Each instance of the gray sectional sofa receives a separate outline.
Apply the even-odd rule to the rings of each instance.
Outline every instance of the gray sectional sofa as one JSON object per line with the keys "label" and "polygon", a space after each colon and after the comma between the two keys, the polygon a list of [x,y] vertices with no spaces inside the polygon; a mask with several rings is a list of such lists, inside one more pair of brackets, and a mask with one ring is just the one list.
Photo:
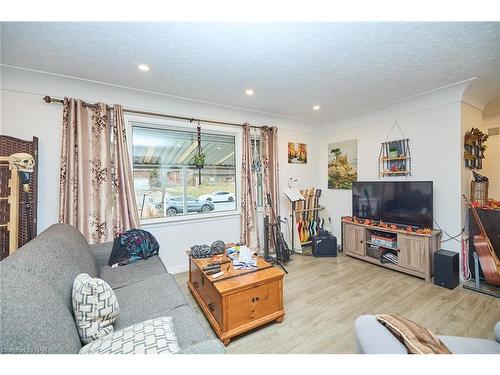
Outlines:
{"label": "gray sectional sofa", "polygon": [[208,336],[171,274],[167,271],[159,257],[155,256],[126,266],[112,268],[107,265],[113,243],[89,246],[83,236],[73,226],[62,224],[55,224],[0,263],[1,288],[0,293],[0,353],[77,353],[82,346],[73,317],[71,296],[73,280],[79,273],[87,273],[92,276],[104,279],[115,291],[120,307],[120,315],[113,325],[116,330],[153,318],[163,316],[173,316],[174,327],[182,353],[225,353],[225,349],[221,342]]}
{"label": "gray sectional sofa", "polygon": [[[374,315],[364,315],[357,318],[355,322],[356,348],[356,352],[362,354],[407,354],[406,347],[393,336],[388,329],[381,324]],[[438,336],[441,341],[447,346],[452,353],[457,354],[500,354],[500,320],[494,327],[496,340],[451,336]]]}

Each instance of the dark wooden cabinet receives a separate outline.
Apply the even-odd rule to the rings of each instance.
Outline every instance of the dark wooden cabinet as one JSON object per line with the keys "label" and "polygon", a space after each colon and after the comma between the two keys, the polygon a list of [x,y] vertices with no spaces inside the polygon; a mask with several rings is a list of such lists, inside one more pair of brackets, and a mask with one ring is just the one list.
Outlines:
{"label": "dark wooden cabinet", "polygon": [[[38,138],[34,136],[32,141],[28,141],[4,135],[0,135],[0,259],[3,259],[18,248],[24,245],[37,235],[37,209],[38,155]],[[24,192],[22,183],[18,183],[16,200],[17,204],[11,208],[12,196],[11,192],[12,178],[12,173],[9,167],[9,156],[17,153],[27,153],[33,156],[34,164],[34,170],[30,177],[29,188],[29,192]],[[12,212],[17,212],[17,217],[12,217]],[[17,236],[13,238],[11,234],[17,232]],[[13,209],[16,205],[18,209]]]}
{"label": "dark wooden cabinet", "polygon": [[[498,257],[500,258],[500,210],[479,209],[478,207],[477,211],[489,238]],[[475,250],[473,242],[473,236],[481,233],[473,217],[471,210],[469,208],[469,262],[471,274],[475,279],[474,262],[473,254]],[[484,278],[483,274],[480,267],[479,272],[480,279]]]}

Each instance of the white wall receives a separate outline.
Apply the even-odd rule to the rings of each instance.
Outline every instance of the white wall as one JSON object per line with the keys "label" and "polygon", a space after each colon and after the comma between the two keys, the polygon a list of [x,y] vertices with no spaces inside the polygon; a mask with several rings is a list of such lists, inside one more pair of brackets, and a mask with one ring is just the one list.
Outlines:
{"label": "white wall", "polygon": [[[461,103],[464,85],[457,85],[374,111],[368,112],[332,124],[324,129],[321,148],[321,185],[324,190],[328,211],[333,221],[333,230],[335,235],[340,237],[340,217],[352,214],[351,190],[327,190],[327,167],[328,155],[327,148],[329,143],[353,139],[358,139],[358,180],[378,180],[378,160],[381,144],[388,134],[393,124],[397,120],[406,137],[410,139],[412,170],[412,177],[384,178],[380,180],[433,180],[434,196],[434,218],[441,227],[453,236],[461,231]],[[459,251],[460,243],[453,241],[443,243],[443,248]],[[392,133],[391,138],[399,139],[400,135],[397,131]]]}
{"label": "white wall", "polygon": [[[258,125],[273,125],[278,126],[280,177],[283,188],[291,175],[297,178],[305,185],[317,184],[319,173],[319,140],[314,135],[316,125],[308,123],[265,114],[209,104],[168,96],[81,80],[6,67],[2,67],[1,78],[1,130],[3,134],[30,140],[33,135],[39,137],[39,188],[38,227],[40,232],[58,220],[59,169],[62,114],[62,106],[55,104],[46,104],[41,100],[44,95],[59,97],[67,96],[80,98],[90,101],[100,101],[121,104],[125,107],[233,122],[247,122]],[[219,218],[205,218],[195,222],[183,222],[152,225],[144,228],[153,233],[159,240],[161,247],[160,255],[171,272],[185,271],[187,265],[186,249],[193,244],[210,243],[217,239],[235,241],[239,239],[239,229],[240,217],[236,215]],[[307,166],[288,164],[286,157],[288,141],[303,142],[307,143],[309,148],[309,158]],[[283,215],[289,215],[289,210],[286,201],[282,200]],[[261,214],[258,222],[262,221]]]}

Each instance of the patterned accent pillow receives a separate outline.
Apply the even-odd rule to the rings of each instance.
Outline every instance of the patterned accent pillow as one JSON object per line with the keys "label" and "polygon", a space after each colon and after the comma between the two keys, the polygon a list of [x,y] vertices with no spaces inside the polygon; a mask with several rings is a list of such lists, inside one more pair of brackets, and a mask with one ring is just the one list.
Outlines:
{"label": "patterned accent pillow", "polygon": [[89,343],[113,332],[113,328],[112,324],[116,319],[119,313],[119,305],[114,292],[110,286],[103,280],[97,278],[93,278],[89,275],[85,273],[79,275],[74,279],[72,294],[72,303],[75,318],[80,337],[83,343]]}
{"label": "patterned accent pillow", "polygon": [[123,329],[108,335],[82,347],[79,353],[82,354],[146,354],[175,353],[180,350],[173,326],[171,317],[162,317],[151,319]]}

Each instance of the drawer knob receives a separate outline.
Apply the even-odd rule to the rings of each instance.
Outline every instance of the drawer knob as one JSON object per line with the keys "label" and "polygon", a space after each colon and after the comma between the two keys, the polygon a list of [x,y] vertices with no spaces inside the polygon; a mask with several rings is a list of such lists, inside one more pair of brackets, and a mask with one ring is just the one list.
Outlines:
{"label": "drawer knob", "polygon": [[196,281],[194,281],[193,284],[195,288],[198,288],[199,287],[199,283]]}
{"label": "drawer knob", "polygon": [[215,305],[213,303],[209,303],[208,306],[211,311],[215,311]]}

